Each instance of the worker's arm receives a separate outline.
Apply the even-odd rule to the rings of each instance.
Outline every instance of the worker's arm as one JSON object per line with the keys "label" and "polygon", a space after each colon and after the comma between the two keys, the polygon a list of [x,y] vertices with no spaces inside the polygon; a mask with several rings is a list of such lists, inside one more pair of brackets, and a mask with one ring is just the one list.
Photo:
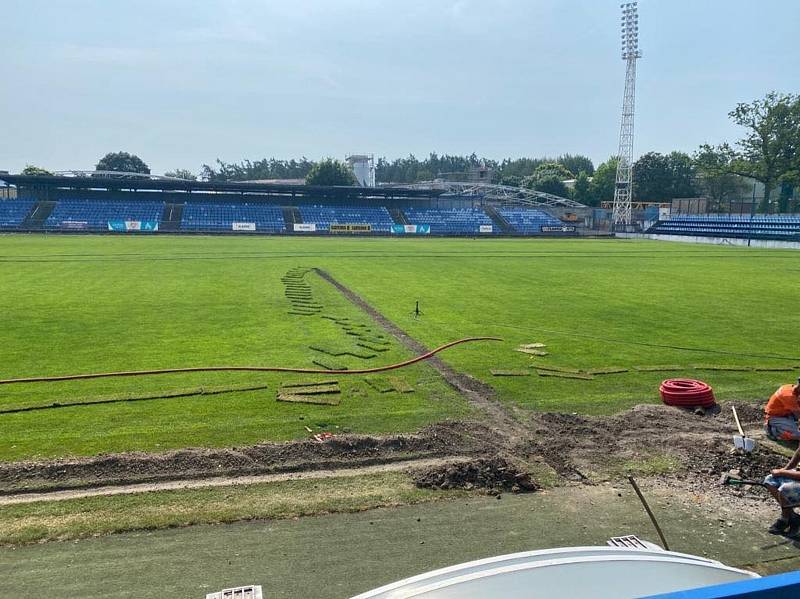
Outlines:
{"label": "worker's arm", "polygon": [[800,471],[793,468],[789,469],[775,469],[771,471],[772,475],[777,477],[792,478],[790,479],[800,480]]}
{"label": "worker's arm", "polygon": [[798,448],[794,453],[792,457],[783,470],[793,471],[800,462],[800,445]]}

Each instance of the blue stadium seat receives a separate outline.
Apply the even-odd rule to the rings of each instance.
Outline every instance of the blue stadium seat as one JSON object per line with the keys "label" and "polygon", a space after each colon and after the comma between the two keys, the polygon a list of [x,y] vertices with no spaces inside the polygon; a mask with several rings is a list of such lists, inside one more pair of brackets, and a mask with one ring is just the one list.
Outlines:
{"label": "blue stadium seat", "polygon": [[164,202],[152,202],[69,200],[60,200],[44,223],[43,228],[53,230],[74,230],[105,231],[109,230],[109,221],[147,221],[157,223],[160,219],[165,206]]}
{"label": "blue stadium seat", "polygon": [[[480,225],[493,225],[493,220],[480,208],[444,209],[422,208],[412,207],[403,209],[409,224],[422,225],[430,225],[430,233],[444,235],[465,235],[480,234]],[[494,234],[500,231],[494,231],[498,227],[493,227]]]}
{"label": "blue stadium seat", "polygon": [[341,224],[370,225],[373,232],[390,232],[394,221],[386,208],[382,206],[371,207],[357,206],[315,205],[300,205],[299,210],[304,223],[315,223],[317,231],[328,231],[331,224]]}
{"label": "blue stadium seat", "polygon": [[561,221],[550,215],[540,210],[532,209],[512,209],[504,208],[497,211],[513,227],[516,232],[525,235],[542,235],[542,226],[549,227],[559,227],[563,225]]}
{"label": "blue stadium seat", "polygon": [[668,220],[660,220],[648,229],[648,233],[656,234],[763,239],[771,239],[796,240],[800,239],[800,215],[733,215],[701,214],[699,215],[675,215]]}
{"label": "blue stadium seat", "polygon": [[243,231],[253,230],[248,227],[252,224],[257,232],[279,233],[286,231],[286,226],[283,216],[282,207],[274,205],[257,203],[251,204],[247,203],[235,204],[227,203],[187,202],[183,209],[180,228],[183,230],[212,232]]}
{"label": "blue stadium seat", "polygon": [[0,200],[0,229],[4,229],[9,230],[18,228],[24,220],[33,207],[35,202],[31,200]]}

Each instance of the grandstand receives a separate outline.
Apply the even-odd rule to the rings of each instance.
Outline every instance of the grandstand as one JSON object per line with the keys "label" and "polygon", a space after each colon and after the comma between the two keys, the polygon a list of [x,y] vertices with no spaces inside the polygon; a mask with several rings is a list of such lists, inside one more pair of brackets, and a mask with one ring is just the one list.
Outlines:
{"label": "grandstand", "polygon": [[[450,235],[470,235],[490,232],[494,232],[493,222],[483,209],[474,207],[453,209],[439,209],[410,207],[404,210],[407,219],[411,224],[420,225],[430,225],[431,234]],[[483,232],[480,227],[484,227]]]}
{"label": "grandstand", "polygon": [[548,228],[560,228],[563,223],[549,214],[540,210],[530,209],[521,209],[503,208],[498,211],[503,218],[519,233],[524,235],[539,234],[543,231],[542,227]]}
{"label": "grandstand", "polygon": [[527,236],[577,234],[575,223],[565,224],[552,214],[556,207],[532,206],[532,198],[515,199],[508,195],[497,198],[468,190],[387,187],[383,188],[306,186],[247,182],[217,183],[131,174],[75,172],[71,175],[41,176],[4,175],[2,179],[16,187],[19,200],[0,200],[0,230],[9,231],[156,233],[306,234],[435,235],[445,236],[510,235]]}
{"label": "grandstand", "polygon": [[358,206],[307,205],[298,207],[303,223],[315,225],[316,231],[329,231],[332,224],[349,225],[368,225],[371,232],[390,232],[392,227],[395,223],[385,206],[374,207]]}
{"label": "grandstand", "polygon": [[793,214],[783,215],[742,215],[701,214],[697,215],[676,215],[667,220],[659,220],[647,230],[647,234],[744,239],[757,239],[791,241],[800,241],[800,215]]}
{"label": "grandstand", "polygon": [[27,200],[2,200],[0,203],[0,229],[5,230],[11,230],[20,228],[24,220],[34,206],[35,202]]}
{"label": "grandstand", "polygon": [[129,228],[137,228],[143,223],[147,223],[144,229],[151,228],[156,231],[158,221],[164,209],[164,202],[101,202],[86,200],[62,200],[56,203],[52,211],[44,221],[43,228],[47,230],[83,230],[92,231],[125,230],[124,224],[115,229],[118,223],[140,223]]}
{"label": "grandstand", "polygon": [[286,224],[280,207],[267,204],[232,204],[228,203],[222,204],[203,202],[187,202],[183,208],[180,223],[180,230],[201,232],[253,231],[272,233],[283,233],[286,229]]}

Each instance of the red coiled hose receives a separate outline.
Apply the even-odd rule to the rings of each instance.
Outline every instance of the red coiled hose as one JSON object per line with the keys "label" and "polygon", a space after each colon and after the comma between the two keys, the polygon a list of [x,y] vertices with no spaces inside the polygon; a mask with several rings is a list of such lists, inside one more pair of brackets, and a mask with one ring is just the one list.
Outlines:
{"label": "red coiled hose", "polygon": [[669,379],[662,382],[660,386],[660,393],[662,401],[667,405],[681,407],[700,407],[707,408],[712,407],[716,403],[712,388],[704,382],[691,379]]}

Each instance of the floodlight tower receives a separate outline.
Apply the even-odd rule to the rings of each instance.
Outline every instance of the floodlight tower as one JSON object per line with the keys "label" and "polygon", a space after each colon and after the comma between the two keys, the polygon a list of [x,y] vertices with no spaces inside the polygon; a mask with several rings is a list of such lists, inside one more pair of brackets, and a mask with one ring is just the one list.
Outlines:
{"label": "floodlight tower", "polygon": [[637,1],[620,4],[622,11],[621,25],[622,59],[626,61],[626,76],[619,141],[618,164],[616,175],[612,220],[614,228],[624,228],[631,224],[632,216],[632,182],[635,94],[636,70],[637,59],[642,56],[638,46],[638,14]]}

